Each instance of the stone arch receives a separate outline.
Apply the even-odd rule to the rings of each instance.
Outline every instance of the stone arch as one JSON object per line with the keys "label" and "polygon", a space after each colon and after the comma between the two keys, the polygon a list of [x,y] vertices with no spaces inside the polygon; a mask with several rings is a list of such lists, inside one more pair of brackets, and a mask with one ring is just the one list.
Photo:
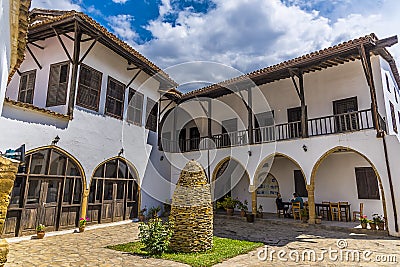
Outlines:
{"label": "stone arch", "polygon": [[251,181],[252,182],[249,174],[247,170],[240,161],[235,158],[231,156],[227,156],[218,162],[213,171],[212,176],[212,180],[210,181],[214,182],[215,181],[217,177],[216,176],[219,170],[223,165],[225,163],[230,161],[231,160],[235,162],[240,165],[245,172],[245,173],[249,180],[249,181],[251,185]]}
{"label": "stone arch", "polygon": [[[335,152],[340,151],[347,151],[355,153],[360,156],[368,162],[374,171],[378,181],[378,184],[382,200],[381,199],[384,216],[386,218],[387,218],[387,214],[386,203],[385,194],[381,177],[377,169],[370,159],[362,153],[355,149],[350,147],[339,146],[335,146],[337,147],[332,148],[321,155],[315,163],[312,169],[310,180],[310,187],[314,190],[312,190],[314,194],[315,185],[315,181],[317,172],[322,162],[332,154]],[[387,223],[388,223],[386,219],[386,228],[388,229]]]}

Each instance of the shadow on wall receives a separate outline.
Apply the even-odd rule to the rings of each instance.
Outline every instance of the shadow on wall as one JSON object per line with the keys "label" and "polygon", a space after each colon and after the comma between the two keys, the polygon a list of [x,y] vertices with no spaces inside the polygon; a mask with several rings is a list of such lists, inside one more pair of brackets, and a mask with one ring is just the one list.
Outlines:
{"label": "shadow on wall", "polygon": [[56,118],[51,115],[43,114],[29,110],[25,110],[11,107],[4,105],[2,112],[2,117],[20,122],[30,123],[51,126],[53,126],[59,129],[66,129],[69,123],[69,119],[65,118]]}

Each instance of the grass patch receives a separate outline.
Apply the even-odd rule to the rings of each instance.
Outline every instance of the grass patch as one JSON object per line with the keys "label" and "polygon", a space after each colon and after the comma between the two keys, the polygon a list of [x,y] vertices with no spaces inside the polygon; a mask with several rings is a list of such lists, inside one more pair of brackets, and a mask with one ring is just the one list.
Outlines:
{"label": "grass patch", "polygon": [[206,252],[192,253],[176,253],[168,251],[159,256],[154,255],[150,255],[145,251],[143,249],[144,247],[140,241],[110,246],[106,247],[112,249],[119,251],[131,253],[135,255],[159,258],[188,264],[195,267],[207,267],[222,262],[222,261],[251,251],[263,245],[263,243],[229,239],[227,238],[213,237],[214,246],[212,250]]}

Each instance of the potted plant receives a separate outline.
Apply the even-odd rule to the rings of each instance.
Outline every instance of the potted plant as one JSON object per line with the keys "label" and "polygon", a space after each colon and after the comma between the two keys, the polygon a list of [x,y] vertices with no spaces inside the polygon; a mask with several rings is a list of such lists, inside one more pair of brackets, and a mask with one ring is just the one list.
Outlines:
{"label": "potted plant", "polygon": [[361,224],[362,229],[367,229],[367,227],[369,220],[366,215],[363,215],[362,217],[361,215],[359,219]]}
{"label": "potted plant", "polygon": [[315,219],[315,223],[317,224],[321,224],[322,222],[322,216],[316,216]]}
{"label": "potted plant", "polygon": [[226,196],[223,201],[217,202],[217,208],[223,208],[227,211],[227,215],[228,215],[232,216],[235,208],[237,206],[238,202],[238,201],[229,196]]}
{"label": "potted plant", "polygon": [[87,217],[85,218],[80,218],[79,221],[79,232],[84,232],[86,225],[89,220],[89,218]]}
{"label": "potted plant", "polygon": [[159,206],[155,207],[151,207],[149,210],[147,215],[148,219],[154,218],[158,217],[158,213],[161,211],[161,207]]}
{"label": "potted plant", "polygon": [[259,218],[263,218],[263,206],[260,204],[257,210],[257,217]]}
{"label": "potted plant", "polygon": [[247,222],[252,223],[254,222],[254,217],[255,217],[253,213],[247,213],[246,218]]}
{"label": "potted plant", "polygon": [[300,212],[302,220],[303,223],[307,223],[309,216],[307,208],[304,208],[300,210]]}
{"label": "potted plant", "polygon": [[246,217],[246,216],[248,209],[248,202],[247,200],[243,200],[245,201],[243,202],[238,201],[238,206],[241,211],[241,217]]}
{"label": "potted plant", "polygon": [[383,217],[377,214],[373,214],[373,221],[378,227],[379,230],[384,230],[385,226],[385,221]]}
{"label": "potted plant", "polygon": [[139,211],[139,220],[140,222],[144,222],[145,220],[145,214],[147,210],[147,208],[145,207]]}
{"label": "potted plant", "polygon": [[38,239],[43,239],[45,235],[45,226],[43,224],[39,224],[36,228],[36,234]]}

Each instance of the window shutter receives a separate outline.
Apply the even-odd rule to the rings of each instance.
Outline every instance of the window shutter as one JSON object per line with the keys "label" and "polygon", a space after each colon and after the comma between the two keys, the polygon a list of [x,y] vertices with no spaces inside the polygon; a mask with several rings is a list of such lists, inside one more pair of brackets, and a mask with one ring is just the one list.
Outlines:
{"label": "window shutter", "polygon": [[356,180],[357,185],[358,197],[360,199],[380,199],[379,189],[378,185],[378,181],[375,173],[372,167],[360,167],[359,168],[355,168]]}
{"label": "window shutter", "polygon": [[60,69],[58,65],[51,65],[50,69],[49,80],[46,105],[48,107],[57,105],[57,98],[60,72]]}
{"label": "window shutter", "polygon": [[77,96],[77,105],[96,111],[98,111],[99,106],[99,102],[101,87],[102,73],[86,65],[82,64],[80,70],[79,82]]}
{"label": "window shutter", "polygon": [[31,104],[33,103],[33,98],[35,83],[36,74],[36,70],[32,70],[34,71],[29,71],[21,74],[19,89],[19,93],[18,100],[19,101]]}
{"label": "window shutter", "polygon": [[106,108],[105,113],[108,115],[115,117],[119,119],[122,119],[123,113],[124,97],[125,93],[125,86],[121,83],[114,79],[110,77],[109,76],[108,83],[107,93],[106,104]]}

